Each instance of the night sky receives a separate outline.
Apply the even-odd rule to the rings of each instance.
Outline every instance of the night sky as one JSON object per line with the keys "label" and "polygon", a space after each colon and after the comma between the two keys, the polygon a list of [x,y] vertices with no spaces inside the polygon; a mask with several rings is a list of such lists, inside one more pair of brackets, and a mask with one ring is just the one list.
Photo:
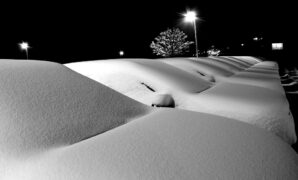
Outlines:
{"label": "night sky", "polygon": [[149,46],[151,42],[160,32],[173,27],[178,27],[189,36],[189,40],[194,40],[193,28],[191,24],[184,23],[182,15],[188,9],[197,11],[201,20],[197,23],[199,49],[205,49],[213,45],[223,49],[227,48],[231,50],[235,49],[234,53],[239,52],[240,43],[251,44],[253,36],[263,37],[263,43],[278,42],[283,42],[287,52],[291,49],[290,42],[293,30],[294,16],[293,5],[285,2],[275,2],[264,4],[257,1],[242,1],[219,3],[215,1],[182,1],[178,2],[170,1],[104,1],[90,2],[86,1],[66,3],[46,2],[32,3],[24,2],[20,4],[12,4],[5,6],[1,6],[0,17],[0,59],[25,59],[27,55],[19,50],[17,43],[27,41],[32,48],[29,51],[29,58],[32,59],[53,61],[62,63],[98,59],[118,58],[120,49],[124,51],[127,58],[155,58]]}

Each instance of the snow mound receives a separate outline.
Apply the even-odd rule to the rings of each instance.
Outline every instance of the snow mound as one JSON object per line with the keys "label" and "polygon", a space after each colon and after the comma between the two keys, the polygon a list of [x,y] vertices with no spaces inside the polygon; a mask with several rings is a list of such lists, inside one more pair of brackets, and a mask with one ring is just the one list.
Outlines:
{"label": "snow mound", "polygon": [[231,67],[232,66],[228,67],[213,60],[200,58],[201,59],[194,59],[176,58],[172,58],[170,59],[161,59],[161,61],[180,69],[198,76],[203,76],[206,80],[213,81],[220,81],[221,78],[230,76],[234,74],[230,69]]}
{"label": "snow mound", "polygon": [[229,77],[254,65],[259,62],[255,59],[251,57],[247,57],[247,61],[245,57],[239,57],[241,58],[230,56],[224,56],[222,57],[214,57],[202,58],[204,57],[196,58],[177,58],[161,59],[159,60],[168,64],[176,67],[196,75],[200,74],[204,78],[210,81],[210,77],[215,79],[215,81],[224,81]]}
{"label": "snow mound", "polygon": [[0,112],[1,116],[0,121],[0,156],[7,154],[20,155],[20,156],[42,150],[75,143],[90,137],[107,131],[113,128],[123,124],[129,120],[141,115],[149,109],[147,107],[103,85],[89,79],[71,70],[60,64],[50,62],[34,61],[28,61],[0,60]]}
{"label": "snow mound", "polygon": [[293,149],[278,138],[262,129],[237,121],[207,114],[177,110],[161,109],[105,133],[86,140],[73,145],[54,149],[27,160],[19,162],[17,167],[4,166],[9,170],[5,177],[1,174],[3,180],[14,179],[32,180],[69,179],[76,180],[115,179],[127,179],[131,180],[138,179],[227,179],[240,179],[244,180],[255,179],[279,179],[296,180],[298,176],[298,158]]}
{"label": "snow mound", "polygon": [[290,111],[289,104],[284,94],[264,88],[242,84],[228,83],[221,83],[206,91],[195,96],[191,95],[185,97],[185,103],[181,104],[179,108],[218,115],[234,119],[252,124],[264,128],[280,137],[286,142],[293,145],[297,140],[297,139],[293,117]]}
{"label": "snow mound", "polygon": [[[254,57],[248,56],[234,56],[234,59],[235,57],[238,61],[239,60],[243,61],[252,65],[262,62],[260,59]],[[233,57],[232,55],[231,57]]]}
{"label": "snow mound", "polygon": [[[66,64],[66,66],[95,80],[101,80],[102,76],[110,75],[118,73],[127,74],[131,76],[135,76],[144,81],[157,87],[159,91],[173,89],[190,92],[199,92],[204,90],[210,87],[210,83],[202,79],[195,77],[190,74],[186,72],[156,60],[142,59],[120,59],[118,60],[99,61],[83,62]],[[100,72],[98,71],[100,68]]]}
{"label": "snow mound", "polygon": [[[293,118],[281,84],[278,72],[278,65],[270,61],[261,61],[252,57],[239,57],[227,56],[225,57],[191,58],[178,58],[151,60],[147,59],[132,59],[112,60],[94,61],[65,64],[70,68],[76,71],[110,87],[133,99],[150,106],[160,99],[159,94],[169,94],[173,99],[176,108],[213,114],[239,120],[264,128],[280,137],[290,144],[295,143],[297,139],[295,131]],[[208,82],[213,78],[215,82]],[[212,88],[206,89],[212,85]]]}
{"label": "snow mound", "polygon": [[264,61],[254,65],[247,69],[241,72],[237,73],[238,74],[227,79],[225,79],[226,82],[230,82],[234,83],[252,85],[267,88],[271,90],[277,91],[284,94],[284,90],[281,85],[280,80],[279,69],[277,63],[268,61]]}
{"label": "snow mound", "polygon": [[127,96],[150,106],[153,102],[153,99],[157,99],[159,94],[167,94],[174,95],[178,93],[198,93],[207,89],[213,84],[199,77],[185,71],[169,65],[157,60],[141,59],[120,59],[118,60],[105,60],[97,61],[81,62],[66,64],[65,65],[75,71],[116,90]]}
{"label": "snow mound", "polygon": [[211,56],[207,58],[210,59],[215,60],[217,61],[228,65],[231,66],[238,71],[241,71],[245,69],[245,66],[241,65],[238,61],[233,61],[226,58],[221,57],[217,56]]}
{"label": "snow mound", "polygon": [[[103,85],[81,75],[59,64],[39,61],[24,61],[2,60],[0,64],[0,124],[0,180],[13,180],[17,179],[28,180],[62,180],[66,179],[79,180],[112,179],[238,179],[283,179],[296,180],[298,176],[298,156],[290,146],[274,135],[260,128],[238,121],[214,115],[167,108],[151,108],[129,98]],[[227,93],[223,88],[220,92]]]}

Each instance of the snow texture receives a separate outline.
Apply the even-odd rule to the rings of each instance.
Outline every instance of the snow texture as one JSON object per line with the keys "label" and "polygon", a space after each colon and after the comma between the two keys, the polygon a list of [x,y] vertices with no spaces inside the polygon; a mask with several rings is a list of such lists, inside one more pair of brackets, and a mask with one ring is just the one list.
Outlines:
{"label": "snow texture", "polygon": [[[70,179],[74,180],[121,179],[225,179],[229,180],[234,179],[283,179],[294,180],[298,179],[298,156],[289,145],[273,134],[261,128],[236,120],[216,115],[170,108],[154,108],[144,105],[105,86],[71,70],[60,64],[42,61],[32,61],[0,60],[0,124],[0,180],[7,180],[61,180]],[[185,72],[161,62],[153,63],[133,60],[127,66],[116,61],[114,65],[120,69],[133,66],[140,68],[144,75],[149,77],[146,86],[139,82],[139,86],[152,93],[159,93],[160,89],[173,88],[173,86],[188,85],[166,95],[175,99],[172,95],[183,96],[186,101],[202,94],[209,95],[209,101],[219,101],[218,96],[222,95],[223,101],[216,105],[220,107],[222,102],[228,102],[226,97],[232,95],[238,100],[227,106],[235,107],[233,114],[237,114],[237,107],[243,107],[244,101],[248,101],[247,107],[256,105],[254,99],[249,102],[250,98],[248,92],[262,92],[257,97],[260,102],[259,107],[266,105],[266,98],[275,98],[274,103],[285,105],[280,102],[286,102],[281,92],[259,87],[242,84],[220,83],[207,90],[210,85],[207,81],[195,78],[189,73]],[[97,62],[80,63],[84,69],[91,64],[90,72],[105,80],[105,77],[97,73],[102,70],[108,72],[112,69],[100,69]],[[271,95],[262,100],[264,95],[262,89]],[[130,78],[140,75],[139,74],[126,76]],[[109,64],[107,60],[100,65]],[[149,76],[152,71],[156,76]],[[167,72],[174,76],[167,77]],[[191,80],[189,84],[182,81]],[[259,115],[264,116],[260,110]],[[152,78],[158,82],[150,80]]]}
{"label": "snow texture", "polygon": [[104,132],[125,123],[127,121],[143,114],[148,108],[132,100],[105,86],[74,72],[62,65],[51,62],[0,60],[0,112],[1,116],[0,123],[0,156],[8,155],[21,156],[56,147],[75,143],[90,137]]}
{"label": "snow texture", "polygon": [[228,180],[235,179],[249,180],[254,179],[279,179],[296,180],[298,176],[298,158],[293,149],[278,138],[264,130],[239,121],[224,118],[212,115],[178,110],[161,109],[105,133],[69,146],[60,147],[43,153],[26,160],[14,162],[4,167],[9,170],[6,175],[1,174],[2,179],[45,180],[57,180],[70,179],[74,180],[121,179],[137,180],[142,179],[195,179],[224,179]]}
{"label": "snow texture", "polygon": [[94,80],[106,85],[127,96],[150,106],[159,94],[167,94],[172,95],[178,92],[197,93],[201,92],[209,88],[213,84],[201,78],[193,75],[187,72],[166,64],[158,60],[138,59],[123,59],[119,60],[95,61],[66,64],[66,66]]}
{"label": "snow texture", "polygon": [[[289,108],[288,102],[281,84],[278,72],[278,66],[275,62],[267,61],[261,61],[252,57],[226,57],[192,58],[174,58],[153,60],[147,59],[128,59],[101,61],[94,61],[65,64],[70,68],[88,77],[106,85],[140,102],[151,106],[156,100],[160,99],[160,94],[167,94],[172,97],[176,108],[213,114],[230,118],[249,123],[264,128],[277,135],[289,144],[294,144],[297,140],[293,118]],[[146,86],[142,85],[144,81]]]}

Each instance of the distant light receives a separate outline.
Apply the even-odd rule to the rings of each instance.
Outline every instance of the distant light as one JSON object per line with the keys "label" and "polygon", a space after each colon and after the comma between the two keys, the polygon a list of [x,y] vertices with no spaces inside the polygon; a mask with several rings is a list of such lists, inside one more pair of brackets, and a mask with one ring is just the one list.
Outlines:
{"label": "distant light", "polygon": [[21,50],[23,50],[27,51],[28,49],[29,48],[30,48],[29,44],[26,42],[21,42],[23,43],[19,43],[19,46]]}
{"label": "distant light", "polygon": [[26,56],[28,60],[28,50],[30,47],[28,43],[27,42],[23,42],[18,44],[21,50],[24,50],[26,52]]}
{"label": "distant light", "polygon": [[119,55],[122,56],[124,55],[124,51],[120,50],[122,51],[119,51]]}
{"label": "distant light", "polygon": [[253,39],[254,41],[258,41],[260,39],[258,37],[254,37]]}
{"label": "distant light", "polygon": [[192,11],[187,11],[187,13],[183,14],[185,18],[184,20],[187,22],[193,22],[197,19],[196,15],[197,16],[196,12]]}
{"label": "distant light", "polygon": [[283,50],[283,43],[272,43],[272,50]]}
{"label": "distant light", "polygon": [[244,46],[246,44],[242,43],[241,46]]}

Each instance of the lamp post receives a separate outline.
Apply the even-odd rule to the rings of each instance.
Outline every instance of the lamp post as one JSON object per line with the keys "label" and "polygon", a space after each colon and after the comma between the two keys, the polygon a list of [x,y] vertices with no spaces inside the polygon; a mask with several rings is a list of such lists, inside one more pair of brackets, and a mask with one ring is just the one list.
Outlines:
{"label": "lamp post", "polygon": [[29,44],[26,42],[21,42],[23,43],[19,43],[19,45],[20,49],[25,51],[26,53],[26,57],[28,61],[28,48],[30,48]]}
{"label": "lamp post", "polygon": [[196,12],[192,11],[188,11],[184,14],[182,15],[186,18],[183,19],[187,22],[189,22],[193,23],[195,36],[196,54],[197,59],[198,57],[198,50],[197,35],[196,25],[196,21],[198,18],[196,16]]}

